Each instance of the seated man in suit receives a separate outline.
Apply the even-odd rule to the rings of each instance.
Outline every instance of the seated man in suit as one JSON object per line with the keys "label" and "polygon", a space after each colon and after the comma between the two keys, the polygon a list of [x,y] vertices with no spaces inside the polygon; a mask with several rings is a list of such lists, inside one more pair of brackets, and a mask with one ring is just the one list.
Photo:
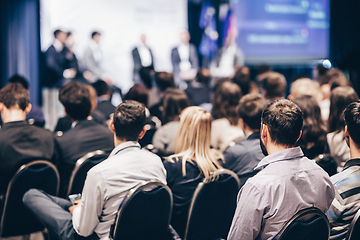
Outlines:
{"label": "seated man in suit", "polygon": [[248,94],[241,98],[238,106],[239,124],[246,135],[246,139],[235,145],[228,148],[224,153],[224,168],[230,169],[238,175],[243,186],[247,179],[253,176],[257,173],[254,169],[264,157],[264,156],[260,147],[260,137],[261,115],[262,111],[266,108],[267,102],[260,94]]}
{"label": "seated man in suit", "polygon": [[345,239],[347,233],[352,220],[354,216],[360,208],[360,197],[359,193],[360,179],[360,102],[353,102],[344,111],[345,124],[344,137],[350,149],[350,159],[345,164],[343,171],[331,177],[332,182],[336,190],[335,194],[335,198],[330,207],[328,213],[331,229],[330,239]]}
{"label": "seated man in suit", "polygon": [[229,233],[227,239],[232,240],[239,239],[243,240],[258,239],[273,239],[280,230],[293,215],[300,210],[311,207],[318,207],[321,211],[326,212],[330,206],[335,194],[335,190],[327,173],[313,161],[305,157],[300,147],[294,147],[300,137],[303,124],[302,111],[296,104],[289,100],[278,100],[271,103],[262,113],[260,135],[260,142],[265,157],[260,161],[255,170],[263,169],[253,177],[248,179],[240,190],[238,195],[237,206]]}
{"label": "seated man in suit", "polygon": [[108,85],[105,81],[101,80],[96,81],[93,85],[96,90],[98,97],[98,103],[96,109],[102,113],[103,113],[105,117],[107,120],[110,119],[110,116],[113,112],[114,114],[115,107],[111,102],[111,91]]}
{"label": "seated man in suit", "polygon": [[56,137],[60,150],[59,169],[61,180],[61,185],[60,192],[61,196],[65,196],[71,174],[77,160],[81,157],[90,152],[98,150],[102,150],[109,153],[113,148],[113,136],[108,128],[95,122],[94,120],[88,119],[91,109],[91,103],[89,90],[83,85],[76,82],[71,82],[66,84],[60,89],[59,98],[65,109],[66,114],[72,120],[72,128],[61,135]]}
{"label": "seated man in suit", "polygon": [[28,163],[34,160],[48,160],[56,164],[58,157],[58,155],[53,136],[51,132],[42,128],[31,125],[25,120],[27,115],[30,111],[32,106],[29,102],[29,98],[28,91],[19,83],[9,83],[0,90],[0,111],[3,124],[0,130],[0,195],[4,194],[11,179],[21,165]]}
{"label": "seated man in suit", "polygon": [[48,230],[52,234],[63,240],[73,239],[78,235],[86,237],[92,235],[96,238],[104,239],[108,239],[111,225],[114,223],[116,213],[121,203],[129,190],[141,182],[154,179],[162,182],[166,184],[166,172],[160,158],[146,150],[141,150],[138,140],[142,138],[146,132],[145,123],[146,118],[145,113],[145,107],[138,102],[129,100],[124,102],[117,107],[115,112],[114,119],[109,123],[114,134],[114,142],[116,146],[107,159],[89,170],[87,176],[82,194],[82,199],[72,207],[70,201],[52,196],[34,189],[28,191],[23,198],[23,202]]}

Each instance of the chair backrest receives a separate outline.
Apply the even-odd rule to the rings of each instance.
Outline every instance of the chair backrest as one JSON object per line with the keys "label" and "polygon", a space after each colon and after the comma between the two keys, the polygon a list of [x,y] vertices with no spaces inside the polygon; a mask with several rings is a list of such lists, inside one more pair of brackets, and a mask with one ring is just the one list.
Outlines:
{"label": "chair backrest", "polygon": [[87,173],[92,167],[106,159],[108,156],[108,154],[101,150],[99,150],[88,153],[79,159],[78,159],[74,168],[71,175],[68,188],[67,195],[68,196],[71,194],[76,194],[81,193],[85,182]]}
{"label": "chair backrest", "polygon": [[44,228],[42,224],[38,222],[23,204],[22,199],[25,192],[32,188],[40,189],[52,195],[57,195],[59,190],[59,174],[55,166],[50,162],[41,160],[37,160],[21,166],[9,183],[5,197],[4,209],[1,218],[0,233],[0,237],[4,237],[24,235],[43,230]]}
{"label": "chair backrest", "polygon": [[273,239],[280,240],[328,240],[330,233],[330,225],[327,217],[320,209],[313,207],[310,208],[302,209],[295,214],[283,227],[279,232]]}
{"label": "chair backrest", "polygon": [[130,190],[119,208],[112,231],[110,233],[110,238],[115,240],[124,239],[130,240],[145,239],[156,239],[158,240],[165,239],[169,226],[172,208],[172,202],[173,202],[171,190],[167,186],[160,182],[155,180],[151,180],[139,184],[134,188]]}
{"label": "chair backrest", "polygon": [[236,209],[236,204],[237,196],[240,186],[240,181],[237,175],[232,171],[225,169],[221,169],[214,172],[217,177],[217,180],[210,182],[204,182],[199,183],[194,193],[190,207],[184,240],[201,239],[205,239],[209,240],[222,238],[225,239],[231,226],[232,219]]}
{"label": "chair backrest", "polygon": [[360,208],[355,215],[349,227],[348,234],[347,232],[346,240],[356,240],[360,239]]}

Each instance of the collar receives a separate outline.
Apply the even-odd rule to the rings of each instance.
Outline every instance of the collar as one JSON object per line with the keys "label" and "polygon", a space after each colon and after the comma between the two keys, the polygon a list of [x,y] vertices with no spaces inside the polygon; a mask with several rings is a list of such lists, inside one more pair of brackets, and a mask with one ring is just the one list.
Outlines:
{"label": "collar", "polygon": [[254,132],[250,134],[247,136],[247,140],[258,139],[260,139],[260,131],[255,131],[257,132]]}
{"label": "collar", "polygon": [[346,162],[344,166],[344,170],[350,167],[355,166],[360,166],[360,158],[356,158],[358,159],[351,159]]}
{"label": "collar", "polygon": [[109,156],[109,158],[128,148],[137,148],[141,149],[141,147],[139,143],[135,141],[128,141],[123,143],[122,143],[118,145],[118,146],[113,149]]}
{"label": "collar", "polygon": [[55,39],[53,45],[56,51],[59,52],[63,50],[64,46],[63,45],[59,40]]}
{"label": "collar", "polygon": [[300,147],[293,147],[295,148],[291,148],[285,149],[267,156],[262,159],[259,163],[254,169],[255,170],[259,170],[263,168],[264,168],[270,164],[277,162],[291,160],[295,158],[299,158],[304,157],[304,155]]}
{"label": "collar", "polygon": [[10,121],[6,123],[3,123],[2,128],[3,129],[14,127],[16,127],[22,125],[31,125],[25,120],[21,120],[19,121]]}

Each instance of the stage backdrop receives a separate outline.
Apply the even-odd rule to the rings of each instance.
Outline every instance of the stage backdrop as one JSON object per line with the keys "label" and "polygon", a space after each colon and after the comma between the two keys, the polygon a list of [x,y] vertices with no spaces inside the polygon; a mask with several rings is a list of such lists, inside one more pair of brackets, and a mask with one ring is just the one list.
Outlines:
{"label": "stage backdrop", "polygon": [[87,47],[90,39],[91,32],[95,30],[102,32],[102,38],[100,43],[103,54],[102,66],[109,73],[115,84],[126,92],[133,84],[132,78],[133,66],[131,51],[140,41],[141,32],[147,34],[147,43],[153,51],[155,62],[155,67],[157,71],[172,71],[171,60],[171,49],[179,43],[179,34],[181,30],[187,27],[187,0],[92,0],[41,0],[40,11],[41,49],[44,51],[53,43],[53,31],[59,28],[73,33],[76,42],[74,46],[74,51],[80,62],[83,57],[85,48]]}

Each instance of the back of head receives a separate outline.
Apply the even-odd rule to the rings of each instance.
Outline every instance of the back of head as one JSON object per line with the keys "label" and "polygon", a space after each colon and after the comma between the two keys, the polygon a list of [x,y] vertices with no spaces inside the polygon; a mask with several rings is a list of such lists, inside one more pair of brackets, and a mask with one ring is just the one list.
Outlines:
{"label": "back of head", "polygon": [[190,102],[185,92],[182,90],[175,88],[168,88],[164,93],[162,100],[163,106],[162,114],[163,116],[163,124],[168,122],[173,121],[178,119],[180,114],[182,111],[184,109],[190,105]]}
{"label": "back of head", "polygon": [[135,85],[131,87],[127,94],[125,96],[125,100],[134,100],[144,104],[145,107],[146,105],[147,107],[149,94],[148,90],[142,85],[136,84]]}
{"label": "back of head", "polygon": [[231,125],[238,125],[238,114],[236,109],[238,104],[241,97],[241,92],[240,87],[236,84],[229,81],[224,81],[217,89],[214,95],[213,102],[212,114],[213,118],[217,119],[222,118],[227,118]]}
{"label": "back of head", "polygon": [[267,126],[273,143],[284,146],[289,147],[295,146],[296,142],[300,135],[302,129],[303,123],[303,115],[301,109],[293,102],[289,100],[284,99],[280,100],[275,100],[263,111],[261,119],[262,119],[262,124],[265,124]]}
{"label": "back of head", "polygon": [[281,74],[276,72],[270,72],[272,73],[268,73],[266,77],[263,81],[263,89],[266,90],[266,98],[269,99],[284,98],[285,96],[287,85],[286,79],[285,79],[284,75]]}
{"label": "back of head", "polygon": [[196,81],[200,83],[202,83],[206,85],[208,85],[210,83],[211,77],[210,71],[207,69],[203,68],[199,70],[196,76]]}
{"label": "back of head", "polygon": [[249,126],[252,130],[260,130],[261,124],[261,116],[262,112],[267,106],[268,105],[266,100],[259,94],[250,94],[243,96],[240,101],[238,107],[238,111],[239,117],[243,119],[244,123]]}
{"label": "back of head", "polygon": [[344,86],[346,87],[338,87],[334,89],[331,91],[330,100],[330,110],[328,124],[328,131],[331,132],[339,132],[343,130],[345,125],[344,119],[342,114],[345,108],[351,103],[359,100],[358,96],[353,88],[349,86]]}
{"label": "back of head", "polygon": [[97,94],[99,97],[104,95],[108,94],[110,89],[107,83],[104,81],[100,79],[98,80],[94,83],[93,82],[93,86],[96,90]]}
{"label": "back of head", "polygon": [[0,91],[0,102],[4,104],[7,109],[18,108],[20,108],[24,112],[29,103],[29,95],[27,90],[19,83],[7,83]]}
{"label": "back of head", "polygon": [[116,136],[119,140],[132,141],[137,141],[140,134],[145,124],[146,118],[145,113],[145,109],[144,105],[136,101],[131,100],[127,100],[116,107],[114,114],[113,120],[115,131]]}
{"label": "back of head", "polygon": [[349,134],[352,139],[356,145],[357,148],[360,149],[360,102],[358,101],[352,103],[348,105],[344,111],[344,115],[345,123],[347,126]]}
{"label": "back of head", "polygon": [[90,96],[91,105],[92,105],[91,109],[95,109],[97,105],[97,95],[96,91],[94,87],[90,85],[86,85],[87,90],[88,89]]}
{"label": "back of head", "polygon": [[290,91],[290,95],[287,97],[291,100],[292,100],[298,96],[303,95],[309,95],[313,96],[319,103],[322,99],[322,92],[321,94],[319,83],[308,78],[300,78],[292,83],[291,86]]}
{"label": "back of head", "polygon": [[236,72],[232,80],[233,80],[233,82],[237,84],[241,89],[242,94],[245,95],[249,93],[250,87],[250,71],[248,67],[240,67]]}
{"label": "back of head", "polygon": [[350,86],[350,82],[345,76],[343,72],[337,69],[330,69],[327,73],[327,74],[329,77],[329,82],[330,88],[331,90],[337,87],[342,86]]}
{"label": "back of head", "polygon": [[155,74],[155,78],[156,84],[160,91],[163,92],[168,88],[174,88],[175,86],[174,77],[172,73],[164,72],[158,72]]}
{"label": "back of head", "polygon": [[91,103],[89,90],[83,85],[74,81],[72,81],[62,86],[59,93],[59,100],[63,105],[68,116],[73,120],[85,120],[89,116],[91,108]]}
{"label": "back of head", "polygon": [[28,82],[24,77],[17,74],[13,75],[8,81],[10,83],[20,83],[23,87],[24,88],[28,90],[29,90],[29,84]]}
{"label": "back of head", "polygon": [[[209,180],[211,179],[211,173],[221,166],[217,161],[218,159],[214,153],[210,148],[211,131],[212,117],[210,113],[199,107],[192,106],[184,109],[180,116],[180,124],[175,141],[175,152],[181,156],[183,162],[188,161],[195,161],[204,177]],[[183,175],[186,175],[185,163],[183,165]]]}

